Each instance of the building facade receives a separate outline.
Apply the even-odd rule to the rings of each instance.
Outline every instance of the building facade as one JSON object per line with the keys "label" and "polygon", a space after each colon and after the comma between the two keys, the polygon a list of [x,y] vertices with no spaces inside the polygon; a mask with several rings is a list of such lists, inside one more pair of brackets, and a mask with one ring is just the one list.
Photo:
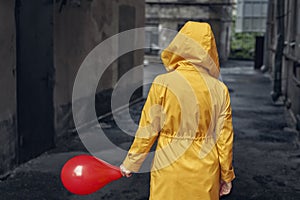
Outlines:
{"label": "building facade", "polygon": [[156,0],[146,0],[146,44],[149,48],[147,53],[157,53],[161,49],[168,45],[174,36],[166,31],[161,31],[164,29],[179,30],[188,20],[203,22],[208,22],[212,27],[215,37],[219,53],[220,60],[227,60],[230,52],[230,40],[232,21],[232,7],[234,4],[232,0]]}
{"label": "building facade", "polygon": [[[1,63],[0,84],[1,91],[0,116],[0,177],[19,164],[39,155],[49,149],[53,148],[58,142],[71,134],[69,130],[74,129],[74,123],[72,117],[72,91],[76,74],[82,62],[92,49],[107,38],[125,30],[144,26],[145,1],[117,0],[104,1],[88,0],[60,0],[56,1],[12,0],[0,0],[0,41],[1,45],[0,52]],[[96,108],[98,115],[109,112],[111,92],[118,79],[132,67],[143,64],[143,51],[139,50],[122,56],[121,60],[116,60],[105,72],[99,83],[99,88],[96,95]],[[139,82],[142,86],[143,76],[143,70],[137,72],[132,79],[134,83]],[[135,96],[142,96],[142,91],[138,91]],[[111,46],[107,51],[112,52],[115,47]]]}
{"label": "building facade", "polygon": [[266,35],[265,58],[265,65],[270,71],[272,75],[273,86],[272,97],[274,101],[284,103],[291,117],[293,126],[300,130],[300,12],[299,14],[300,6],[300,0],[269,0],[268,9],[268,14]]}

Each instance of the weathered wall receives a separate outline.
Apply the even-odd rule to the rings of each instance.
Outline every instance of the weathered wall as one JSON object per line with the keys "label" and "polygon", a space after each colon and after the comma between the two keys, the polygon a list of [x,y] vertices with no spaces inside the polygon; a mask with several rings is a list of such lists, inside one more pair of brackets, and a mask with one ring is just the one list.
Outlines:
{"label": "weathered wall", "polygon": [[[74,80],[79,67],[84,59],[92,49],[104,40],[119,32],[119,7],[122,5],[132,6],[135,10],[135,26],[140,27],[144,25],[144,1],[120,0],[105,1],[91,0],[82,0],[80,5],[71,4],[70,2],[60,10],[60,5],[56,4],[55,15],[55,22],[54,26],[55,32],[54,36],[55,38],[54,46],[55,50],[55,56],[56,82],[54,94],[56,122],[56,130],[58,138],[65,135],[68,129],[73,126],[71,107],[71,99]],[[95,105],[100,114],[107,112],[110,107],[110,97],[113,86],[116,84],[119,74],[118,65],[118,61],[115,61],[106,71],[100,82],[96,97],[96,102],[103,102]],[[134,53],[134,65],[143,64],[143,53],[139,51]],[[142,71],[131,80],[142,82],[143,75]],[[115,46],[106,50],[114,54]]]}
{"label": "weathered wall", "polygon": [[[169,29],[176,30],[188,20],[199,21],[204,21],[210,23],[214,33],[219,53],[220,60],[227,60],[230,50],[231,19],[231,14],[232,8],[227,5],[219,5],[221,3],[229,3],[232,1],[227,1],[227,2],[215,0],[214,1],[196,0],[190,0],[175,1],[171,0],[157,1],[150,1],[148,0],[146,6],[146,19],[147,24],[156,24],[160,27]],[[167,46],[170,41],[169,36],[162,32],[159,39],[159,46],[162,48]],[[219,4],[217,5],[213,5],[214,3]],[[152,2],[158,2],[156,3],[150,3]],[[210,3],[212,5],[207,5]],[[166,2],[171,3],[167,4]]]}
{"label": "weathered wall", "polygon": [[[54,12],[53,38],[54,44],[54,58],[55,78],[54,91],[55,127],[55,135],[57,139],[67,135],[68,131],[73,125],[71,106],[71,99],[74,80],[78,69],[84,59],[92,49],[104,40],[119,32],[122,26],[123,31],[129,28],[140,27],[144,27],[144,1],[124,0],[101,1],[99,0],[87,0],[71,1],[66,1],[66,5],[61,6],[61,1],[55,1]],[[16,121],[17,117],[16,78],[16,46],[15,13],[15,1],[4,0],[0,0],[0,56],[1,60],[0,71],[0,87],[1,91],[0,95],[1,99],[0,108],[0,175],[2,175],[16,166],[18,162],[18,142],[17,125]],[[135,51],[131,54],[132,66],[124,66],[117,60],[109,67],[100,81],[96,97],[96,102],[101,102],[95,105],[101,114],[107,111],[105,109],[110,107],[110,96],[114,86],[121,75],[120,70],[125,73],[124,68],[128,70],[132,67],[143,64],[143,51]],[[124,16],[119,16],[119,13],[126,15],[127,8],[134,11],[133,19],[130,19],[133,27],[127,27],[127,21],[122,21]],[[142,84],[144,71],[140,70],[131,77],[132,83],[138,83]],[[119,47],[111,47],[106,50],[110,52]],[[138,91],[137,96],[142,96],[142,91]],[[121,12],[120,11],[121,6],[126,9]]]}
{"label": "weathered wall", "polygon": [[[209,19],[209,23],[210,21],[215,36],[219,54],[220,60],[227,60],[228,57],[230,53],[230,43],[232,20],[231,18],[232,14],[232,6],[228,6],[224,5],[222,6],[210,6]],[[213,3],[229,3],[232,1],[227,1],[227,2],[218,0],[220,1],[214,0],[216,1],[210,2]]]}
{"label": "weathered wall", "polygon": [[290,2],[290,8],[287,7],[286,10],[287,14],[291,9],[292,11],[289,17],[287,17],[287,23],[286,21],[287,26],[286,31],[286,41],[288,41],[288,45],[286,45],[285,53],[285,60],[289,59],[289,62],[284,63],[283,66],[287,74],[287,80],[282,81],[286,81],[286,85],[284,84],[287,97],[291,104],[290,110],[295,118],[298,130],[300,130],[300,16],[299,12],[300,6],[300,1],[295,0]]}
{"label": "weathered wall", "polygon": [[[284,17],[284,38],[285,44],[284,48],[283,55],[281,74],[281,86],[282,98],[279,100],[283,100],[289,112],[294,120],[290,125],[295,126],[297,125],[300,131],[300,72],[299,62],[300,58],[300,16],[299,12],[300,6],[300,2],[293,0],[291,1],[286,1],[284,7],[285,5],[285,13],[287,13]],[[278,32],[277,1],[273,0],[269,2],[268,19],[268,23],[266,36],[267,38],[266,55],[265,64],[269,69],[272,78],[274,83],[275,69],[275,57],[277,45]]]}
{"label": "weathered wall", "polygon": [[[146,4],[146,19],[147,24],[157,24],[159,27],[174,30],[178,30],[178,25],[183,24],[188,20],[198,20],[207,21],[209,18],[209,11],[208,7],[192,7],[187,5],[185,6],[164,5],[156,4]],[[173,38],[173,34],[170,35],[170,33],[165,31],[161,31],[163,32],[159,32],[159,44],[160,48],[167,47],[170,42]],[[169,2],[171,1],[166,1]]]}
{"label": "weathered wall", "polygon": [[1,101],[0,106],[0,175],[4,173],[15,165],[16,159],[16,145],[17,141],[16,128],[16,82],[15,77],[16,59],[16,51],[15,44],[16,38],[15,29],[14,6],[15,2],[12,0],[0,0],[0,45],[1,43],[0,54],[1,61],[0,68],[1,71],[0,76],[0,97]]}

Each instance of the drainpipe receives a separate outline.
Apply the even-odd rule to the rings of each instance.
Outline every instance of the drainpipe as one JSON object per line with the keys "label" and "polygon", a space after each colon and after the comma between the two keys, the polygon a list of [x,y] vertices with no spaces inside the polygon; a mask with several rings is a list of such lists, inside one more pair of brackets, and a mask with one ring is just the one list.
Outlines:
{"label": "drainpipe", "polygon": [[271,93],[271,97],[275,103],[282,94],[281,87],[282,66],[282,62],[284,46],[284,8],[285,8],[284,4],[284,0],[277,0],[277,44],[275,56],[275,60],[274,77],[273,91]]}
{"label": "drainpipe", "polygon": [[263,65],[261,69],[262,72],[264,73],[270,70],[270,49],[269,51],[270,43],[270,39],[271,27],[272,15],[271,17],[272,1],[274,0],[268,0],[267,16],[266,29],[265,34],[264,32],[265,37],[264,42],[264,55],[265,55],[263,59]]}

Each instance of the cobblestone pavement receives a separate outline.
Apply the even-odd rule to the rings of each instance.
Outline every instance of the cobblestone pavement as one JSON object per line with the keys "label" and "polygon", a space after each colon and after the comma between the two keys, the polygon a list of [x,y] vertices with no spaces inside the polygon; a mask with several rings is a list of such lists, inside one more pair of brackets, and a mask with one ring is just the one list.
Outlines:
{"label": "cobblestone pavement", "polygon": [[[236,200],[300,200],[300,164],[299,133],[287,127],[286,117],[284,113],[284,106],[273,106],[270,96],[271,86],[269,76],[253,70],[253,63],[242,61],[228,61],[222,71],[222,78],[230,89],[233,113],[233,121],[235,132],[234,155],[234,162],[236,177],[233,183],[233,190],[231,195],[221,199]],[[64,189],[60,181],[59,173],[64,163],[73,156],[87,152],[77,135],[61,144],[56,148],[18,167],[7,179],[0,182],[0,200],[25,200],[29,199],[48,200],[92,200],[96,199],[119,200],[147,200],[149,193],[149,173],[136,174],[130,178],[123,178],[108,185],[94,194],[83,196],[72,195]],[[95,132],[101,127],[105,131],[105,135],[115,144],[126,151],[134,138],[123,133],[114,122],[111,116],[101,120],[100,125],[91,126],[86,129],[87,134]],[[152,79],[156,74],[165,72],[160,64],[151,64],[145,68],[145,79]],[[141,110],[144,102],[140,102],[130,107],[130,113],[135,122],[138,122]],[[108,155],[114,152],[114,149],[107,149],[107,144],[97,144],[102,155]],[[122,158],[116,158],[116,166]],[[145,94],[150,86],[146,86]]]}

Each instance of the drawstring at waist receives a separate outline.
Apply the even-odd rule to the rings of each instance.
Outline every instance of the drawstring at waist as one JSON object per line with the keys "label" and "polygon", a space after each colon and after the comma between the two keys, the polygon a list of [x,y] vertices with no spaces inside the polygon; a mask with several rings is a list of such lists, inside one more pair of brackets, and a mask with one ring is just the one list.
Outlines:
{"label": "drawstring at waist", "polygon": [[186,140],[205,141],[203,140],[207,141],[211,139],[213,139],[213,137],[212,136],[208,136],[202,137],[204,136],[200,137],[202,136],[195,137],[181,136],[177,136],[175,132],[174,135],[168,134],[162,132],[158,135],[160,135],[160,137],[170,138],[171,139]]}

